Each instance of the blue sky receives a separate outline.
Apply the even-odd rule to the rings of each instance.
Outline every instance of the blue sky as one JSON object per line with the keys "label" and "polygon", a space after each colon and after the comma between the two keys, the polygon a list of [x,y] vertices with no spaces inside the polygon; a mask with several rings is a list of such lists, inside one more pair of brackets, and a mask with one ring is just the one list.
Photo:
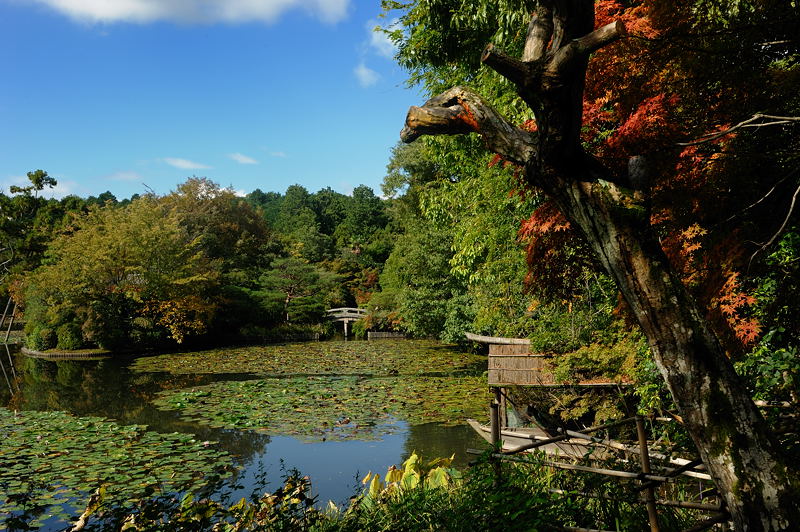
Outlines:
{"label": "blue sky", "polygon": [[72,193],[88,197],[109,190],[120,198],[145,191],[145,186],[164,194],[191,175],[204,176],[238,191],[282,190],[297,182],[312,191],[328,186],[345,194],[361,183],[379,190],[391,147],[396,143],[408,106],[421,103],[420,92],[404,88],[405,74],[393,61],[391,44],[370,29],[390,21],[378,20],[380,0],[0,0],[0,188],[7,192],[10,185],[24,183],[26,172],[41,168],[60,181],[55,197]]}

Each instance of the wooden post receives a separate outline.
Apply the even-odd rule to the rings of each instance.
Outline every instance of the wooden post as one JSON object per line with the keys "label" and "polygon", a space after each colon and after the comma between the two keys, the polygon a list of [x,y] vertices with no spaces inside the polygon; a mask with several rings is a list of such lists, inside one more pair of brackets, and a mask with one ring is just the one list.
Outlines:
{"label": "wooden post", "polygon": [[[491,443],[494,449],[492,454],[502,451],[500,444],[500,434],[501,430],[500,426],[499,403],[500,393],[499,388],[493,386],[494,397],[490,404],[491,438]],[[501,473],[501,462],[495,458],[492,458],[494,466],[496,478],[496,482],[499,482]]]}
{"label": "wooden post", "polygon": [[504,388],[498,388],[499,393],[500,423],[501,429],[508,427],[507,396],[506,397],[507,390]]}
{"label": "wooden post", "polygon": [[344,329],[344,338],[347,339],[348,337],[348,328],[349,320],[345,319],[344,321],[343,319]]}
{"label": "wooden post", "polygon": [[[643,473],[647,475],[651,473],[648,448],[645,430],[642,416],[636,415],[636,424],[639,443],[641,462],[641,468]],[[654,487],[650,486],[645,489],[645,500],[650,524],[651,532],[660,532],[655,501]]]}

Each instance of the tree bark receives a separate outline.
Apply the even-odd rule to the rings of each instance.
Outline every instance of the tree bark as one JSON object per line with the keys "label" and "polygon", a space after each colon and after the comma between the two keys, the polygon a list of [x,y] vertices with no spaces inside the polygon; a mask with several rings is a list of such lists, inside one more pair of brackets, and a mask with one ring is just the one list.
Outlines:
{"label": "tree bark", "polygon": [[539,128],[536,135],[515,127],[476,94],[458,86],[410,110],[401,138],[408,143],[423,134],[447,134],[480,133],[489,149],[524,167],[526,180],[552,197],[568,220],[580,230],[618,286],[645,333],[657,365],[683,417],[685,424],[739,531],[789,531],[800,524],[797,471],[790,467],[776,440],[742,384],[698,306],[671,267],[649,222],[649,213],[641,195],[616,183],[626,182],[583,151],[580,141],[584,79],[590,53],[624,36],[625,28],[619,21],[593,31],[594,4],[591,0],[540,1],[533,15],[522,60],[510,58],[489,44],[482,57],[484,62],[516,85],[520,96],[533,110]]}

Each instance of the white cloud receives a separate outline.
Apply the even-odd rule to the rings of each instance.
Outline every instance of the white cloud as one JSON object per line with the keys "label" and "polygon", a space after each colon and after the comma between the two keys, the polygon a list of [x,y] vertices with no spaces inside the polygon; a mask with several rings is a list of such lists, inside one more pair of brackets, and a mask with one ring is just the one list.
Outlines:
{"label": "white cloud", "polygon": [[353,191],[354,187],[351,182],[345,181],[339,181],[338,185],[335,190],[338,192],[347,196],[352,196]]}
{"label": "white cloud", "polygon": [[260,164],[257,160],[240,153],[233,153],[228,156],[235,161],[241,164]]}
{"label": "white cloud", "polygon": [[373,70],[366,66],[363,61],[353,70],[360,85],[365,88],[374,85],[379,80],[380,76],[377,72]]}
{"label": "white cloud", "polygon": [[239,189],[237,189],[233,191],[236,197],[244,197],[248,194],[247,193],[245,190]]}
{"label": "white cloud", "polygon": [[172,166],[179,169],[189,170],[198,169],[208,169],[212,167],[199,163],[185,159],[179,158],[164,158],[163,161]]}
{"label": "white cloud", "polygon": [[269,154],[273,157],[284,158],[288,157],[287,153],[286,153],[282,151],[273,151]]}
{"label": "white cloud", "polygon": [[101,22],[122,22],[145,23],[156,21],[168,21],[186,23],[203,23],[226,22],[231,23],[254,22],[273,22],[286,12],[295,9],[301,9],[325,22],[334,23],[343,20],[347,14],[350,0],[34,0],[79,21],[96,23]]}
{"label": "white cloud", "polygon": [[106,179],[117,181],[135,182],[144,180],[144,177],[140,174],[134,171],[120,171],[106,177]]}
{"label": "white cloud", "polygon": [[369,20],[366,25],[369,36],[369,45],[378,55],[392,59],[397,51],[397,47],[379,27],[392,31],[399,23],[399,19],[395,18],[388,25],[384,26],[380,25],[378,21],[374,19]]}

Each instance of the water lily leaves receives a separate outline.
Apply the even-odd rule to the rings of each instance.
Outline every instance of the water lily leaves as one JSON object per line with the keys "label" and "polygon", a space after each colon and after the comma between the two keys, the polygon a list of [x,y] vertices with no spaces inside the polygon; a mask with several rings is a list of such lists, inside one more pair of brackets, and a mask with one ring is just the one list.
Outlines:
{"label": "water lily leaves", "polygon": [[114,422],[99,417],[76,417],[62,412],[12,411],[0,407],[0,524],[4,519],[25,514],[38,516],[30,525],[39,527],[44,519],[54,517],[62,520],[77,517],[64,511],[64,506],[80,514],[94,489],[106,485],[105,501],[120,504],[131,504],[150,493],[167,493],[189,491],[202,487],[211,477],[220,478],[230,475],[225,470],[229,457],[206,442],[197,442],[188,434],[161,434],[149,431],[140,426],[121,426]]}
{"label": "water lily leaves", "polygon": [[435,341],[421,340],[383,340],[379,341],[342,341],[308,342],[209,350],[199,352],[166,354],[138,359],[130,368],[136,372],[167,372],[175,374],[237,374],[248,373],[256,375],[329,375],[334,374],[385,375],[447,374],[485,365],[485,357],[471,353],[459,351]]}
{"label": "water lily leaves", "polygon": [[154,402],[161,409],[178,411],[182,418],[218,427],[259,430],[274,434],[291,435],[305,440],[342,439],[372,439],[398,430],[397,419],[413,424],[436,422],[446,424],[458,424],[468,417],[482,417],[488,403],[488,392],[483,378],[475,376],[447,377],[387,377],[373,378],[349,376],[331,377],[318,376],[218,382],[196,388],[163,392]]}

